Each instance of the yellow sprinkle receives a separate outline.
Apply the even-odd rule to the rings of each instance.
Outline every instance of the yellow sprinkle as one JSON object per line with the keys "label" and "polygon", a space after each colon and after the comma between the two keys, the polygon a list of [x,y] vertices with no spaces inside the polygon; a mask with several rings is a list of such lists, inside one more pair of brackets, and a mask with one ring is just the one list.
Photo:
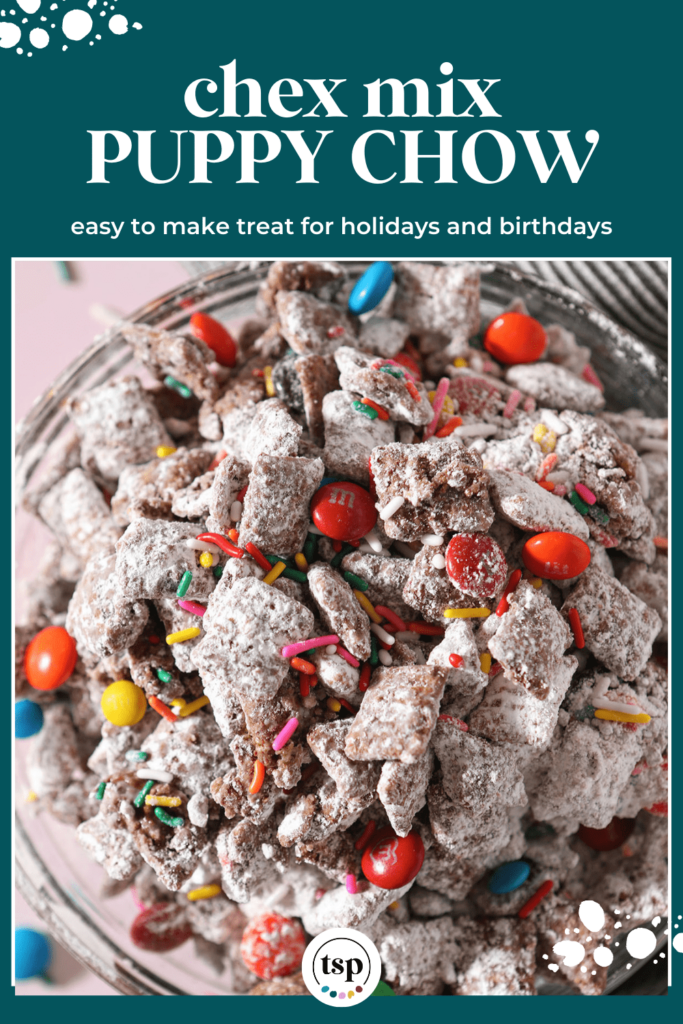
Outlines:
{"label": "yellow sprinkle", "polygon": [[269,585],[271,584],[279,577],[286,567],[285,563],[281,561],[278,561],[263,579],[263,582]]}
{"label": "yellow sprinkle", "polygon": [[487,652],[480,655],[480,665],[481,671],[487,674],[490,672],[492,659],[490,653]]}
{"label": "yellow sprinkle", "polygon": [[179,711],[179,717],[186,717],[190,715],[201,708],[210,703],[208,696],[203,696],[188,704],[187,704]]}
{"label": "yellow sprinkle", "polygon": [[341,705],[339,701],[332,697],[329,697],[326,702],[328,709],[334,712],[337,712],[341,709]]}
{"label": "yellow sprinkle", "polygon": [[543,453],[546,454],[553,452],[556,446],[557,436],[555,432],[551,430],[543,423],[538,423],[534,428],[532,436],[533,441],[539,444]]}
{"label": "yellow sprinkle", "polygon": [[165,446],[158,446],[156,449],[156,454],[158,458],[165,458],[171,455],[177,451],[177,447]]}
{"label": "yellow sprinkle", "polygon": [[548,427],[542,423],[538,423],[534,428],[532,438],[536,443],[540,443],[543,438],[548,432]]}
{"label": "yellow sprinkle", "polygon": [[462,357],[457,357],[454,361],[453,365],[460,368],[469,366],[467,360]]}
{"label": "yellow sprinkle", "polygon": [[487,618],[491,613],[489,609],[485,608],[467,608],[463,609],[447,608],[444,612],[444,617],[451,619],[458,618]]}
{"label": "yellow sprinkle", "polygon": [[300,571],[306,571],[308,568],[308,563],[305,555],[301,552],[294,554],[295,562]]}
{"label": "yellow sprinkle", "polygon": [[383,620],[381,616],[376,611],[373,605],[362,591],[356,589],[353,591],[356,598],[361,606],[366,612],[372,621],[377,624],[381,624]]}
{"label": "yellow sprinkle", "polygon": [[150,806],[173,807],[180,806],[182,802],[181,798],[177,796],[174,797],[166,796],[148,795],[145,799],[145,803]]}
{"label": "yellow sprinkle", "polygon": [[263,369],[266,394],[270,397],[275,397],[276,393],[272,379],[272,366],[265,366]]}
{"label": "yellow sprinkle", "polygon": [[650,716],[644,713],[631,715],[623,712],[598,709],[594,711],[594,717],[605,720],[620,722],[630,722],[640,724],[645,724],[650,721]]}
{"label": "yellow sprinkle", "polygon": [[213,557],[211,553],[207,551],[200,553],[199,562],[202,567],[206,568],[210,568],[213,563]]}
{"label": "yellow sprinkle", "polygon": [[221,885],[212,884],[210,885],[202,886],[187,893],[187,898],[192,901],[207,899],[220,895],[222,891]]}
{"label": "yellow sprinkle", "polygon": [[197,627],[192,627],[167,635],[166,640],[167,644],[172,644],[187,641],[195,638],[200,635],[201,629]]}
{"label": "yellow sprinkle", "polygon": [[177,698],[170,701],[170,706],[182,708],[186,706],[187,702],[184,698]]}
{"label": "yellow sprinkle", "polygon": [[397,900],[395,900],[389,905],[388,909],[392,911],[394,911],[398,909],[401,903]]}
{"label": "yellow sprinkle", "polygon": [[541,588],[543,584],[543,580],[537,577],[529,579],[530,584],[537,590]]}
{"label": "yellow sprinkle", "polygon": [[32,803],[38,800],[38,797],[36,792],[30,789],[27,794],[25,799],[27,803]]}

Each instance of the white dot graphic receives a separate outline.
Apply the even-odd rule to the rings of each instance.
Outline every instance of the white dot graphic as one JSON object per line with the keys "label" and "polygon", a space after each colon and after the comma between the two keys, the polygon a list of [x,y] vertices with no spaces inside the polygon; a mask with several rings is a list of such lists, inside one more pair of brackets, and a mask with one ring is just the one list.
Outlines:
{"label": "white dot graphic", "polygon": [[92,27],[92,17],[85,11],[76,9],[67,12],[62,23],[62,31],[67,38],[74,41],[78,41],[87,36]]}
{"label": "white dot graphic", "polygon": [[585,952],[583,945],[578,942],[570,940],[563,940],[553,945],[553,952],[560,957],[564,957],[563,964],[570,967],[578,966],[584,958]]}
{"label": "white dot graphic", "polygon": [[657,940],[655,935],[649,928],[635,928],[628,936],[626,942],[626,947],[630,955],[637,959],[643,959],[649,956],[655,949]]}
{"label": "white dot graphic", "polygon": [[33,14],[41,7],[41,0],[17,0],[19,6],[26,14]]}
{"label": "white dot graphic", "polygon": [[674,936],[672,942],[673,948],[678,952],[683,953],[683,933],[679,933]]}
{"label": "white dot graphic", "polygon": [[108,24],[110,31],[117,35],[125,34],[128,30],[128,22],[126,17],[117,13],[116,15],[112,16]]}
{"label": "white dot graphic", "polygon": [[38,49],[41,49],[47,46],[50,40],[48,32],[41,28],[34,28],[30,33],[29,37],[32,45]]}
{"label": "white dot graphic", "polygon": [[593,958],[596,964],[601,967],[607,967],[613,962],[613,954],[607,947],[599,946],[593,952]]}
{"label": "white dot graphic", "polygon": [[605,915],[603,909],[596,901],[590,900],[586,900],[581,902],[579,909],[579,917],[581,921],[590,932],[598,932],[604,927],[605,919]]}
{"label": "white dot graphic", "polygon": [[19,41],[21,37],[21,29],[17,24],[6,22],[0,22],[0,48],[13,48]]}
{"label": "white dot graphic", "polygon": [[441,64],[440,69],[441,74],[445,75],[449,75],[453,73],[453,65],[449,62],[445,62]]}

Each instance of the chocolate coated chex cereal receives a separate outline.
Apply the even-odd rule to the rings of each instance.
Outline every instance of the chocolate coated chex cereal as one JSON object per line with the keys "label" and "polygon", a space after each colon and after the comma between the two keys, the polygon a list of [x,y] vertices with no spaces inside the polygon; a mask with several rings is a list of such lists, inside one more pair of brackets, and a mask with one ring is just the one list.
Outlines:
{"label": "chocolate coated chex cereal", "polygon": [[321,460],[292,457],[280,457],[263,454],[256,460],[249,481],[249,488],[245,496],[240,531],[240,542],[243,546],[252,541],[263,553],[293,555],[302,550],[308,531],[310,500],[319,486],[325,469]]}
{"label": "chocolate coated chex cereal", "polygon": [[368,615],[360,606],[354,595],[351,586],[333,569],[325,563],[319,561],[311,566],[308,573],[308,583],[312,595],[319,609],[321,619],[330,632],[339,636],[342,644],[353,656],[360,660],[366,660],[371,654],[370,637],[370,625]]}

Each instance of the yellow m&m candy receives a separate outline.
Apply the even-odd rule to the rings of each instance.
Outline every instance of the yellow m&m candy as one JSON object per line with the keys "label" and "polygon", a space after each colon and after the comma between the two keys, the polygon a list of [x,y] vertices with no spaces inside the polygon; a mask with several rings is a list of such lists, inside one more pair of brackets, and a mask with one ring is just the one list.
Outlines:
{"label": "yellow m&m candy", "polygon": [[136,725],[143,717],[147,707],[144,691],[132,682],[127,680],[119,680],[109,685],[102,694],[101,705],[103,713],[109,722],[119,727]]}

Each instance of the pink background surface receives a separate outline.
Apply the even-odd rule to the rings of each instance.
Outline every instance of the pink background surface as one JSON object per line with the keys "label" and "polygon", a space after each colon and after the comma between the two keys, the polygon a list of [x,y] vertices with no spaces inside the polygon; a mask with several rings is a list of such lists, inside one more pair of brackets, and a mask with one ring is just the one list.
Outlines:
{"label": "pink background surface", "polygon": [[[17,261],[15,266],[14,316],[15,330],[15,402],[16,420],[21,419],[54,379],[77,356],[92,343],[93,337],[104,329],[88,311],[93,304],[108,306],[126,315],[153,298],[187,279],[187,274],[179,263],[160,261],[140,262],[90,261],[71,264],[76,280],[66,282],[61,279],[54,264],[49,261]],[[16,995],[118,995],[116,991],[79,964],[57,944],[53,942],[53,961],[49,972],[52,985],[39,979],[17,983]],[[17,892],[15,903],[15,924],[44,930],[41,921]]]}
{"label": "pink background surface", "polygon": [[185,270],[176,261],[84,261],[69,264],[76,274],[75,280],[66,282],[61,279],[54,263],[46,261],[17,261],[14,266],[15,384],[16,419],[20,420],[61,371],[91,344],[94,337],[105,329],[91,314],[90,309],[95,304],[111,307],[125,316],[145,303],[188,279]]}

